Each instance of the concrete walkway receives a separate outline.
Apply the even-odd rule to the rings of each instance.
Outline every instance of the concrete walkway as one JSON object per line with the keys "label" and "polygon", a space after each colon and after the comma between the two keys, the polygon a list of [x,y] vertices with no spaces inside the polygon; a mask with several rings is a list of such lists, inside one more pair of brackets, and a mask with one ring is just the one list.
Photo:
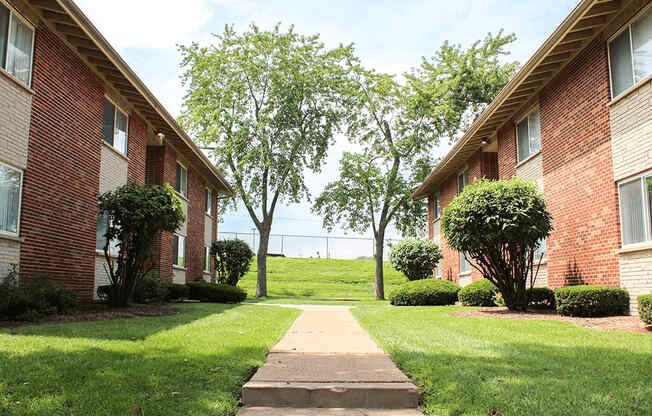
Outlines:
{"label": "concrete walkway", "polygon": [[269,415],[330,415],[335,416],[390,415],[413,416],[422,414],[416,410],[419,398],[417,388],[394,364],[389,357],[366,333],[351,314],[348,306],[311,305],[277,305],[302,309],[303,312],[283,338],[269,353],[266,362],[243,388],[243,400],[246,407],[240,412],[240,416]]}

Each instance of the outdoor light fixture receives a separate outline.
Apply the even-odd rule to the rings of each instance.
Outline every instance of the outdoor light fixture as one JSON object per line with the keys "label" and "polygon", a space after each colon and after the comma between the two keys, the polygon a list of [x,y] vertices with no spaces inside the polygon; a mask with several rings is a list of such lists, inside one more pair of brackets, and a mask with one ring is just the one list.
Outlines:
{"label": "outdoor light fixture", "polygon": [[481,143],[483,146],[488,144],[490,142],[485,138],[484,137],[481,141]]}

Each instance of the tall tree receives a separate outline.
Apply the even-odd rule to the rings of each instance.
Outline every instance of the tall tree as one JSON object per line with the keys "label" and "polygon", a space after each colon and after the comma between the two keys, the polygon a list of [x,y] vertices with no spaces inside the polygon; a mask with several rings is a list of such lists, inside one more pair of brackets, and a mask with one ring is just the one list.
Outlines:
{"label": "tall tree", "polygon": [[219,166],[227,166],[229,178],[259,232],[257,297],[267,296],[266,263],[270,234],[276,208],[279,201],[296,203],[310,196],[305,180],[306,171],[318,172],[345,112],[338,100],[346,82],[346,62],[352,58],[352,47],[342,47],[327,50],[317,35],[303,36],[296,33],[292,27],[283,32],[278,25],[272,31],[264,31],[252,24],[248,31],[240,34],[228,25],[221,35],[216,35],[214,45],[205,48],[197,44],[180,47],[183,57],[182,65],[184,69],[183,82],[187,89],[181,123],[200,143],[213,148],[213,155]]}
{"label": "tall tree", "polygon": [[517,63],[500,64],[499,57],[506,54],[503,47],[514,40],[514,35],[503,36],[501,31],[496,37],[489,35],[466,50],[446,42],[431,60],[424,59],[419,69],[404,75],[406,82],[400,83],[391,76],[364,69],[357,61],[349,61],[353,78],[353,92],[347,104],[351,106],[346,117],[348,138],[361,150],[344,153],[340,167],[340,178],[328,184],[313,206],[315,212],[322,215],[325,228],[332,229],[338,224],[357,232],[373,231],[376,247],[375,295],[377,299],[384,299],[383,258],[385,233],[391,223],[405,236],[416,234],[425,227],[425,206],[410,202],[410,195],[425,178],[434,164],[433,150],[443,138],[455,139],[506,84],[516,69]]}

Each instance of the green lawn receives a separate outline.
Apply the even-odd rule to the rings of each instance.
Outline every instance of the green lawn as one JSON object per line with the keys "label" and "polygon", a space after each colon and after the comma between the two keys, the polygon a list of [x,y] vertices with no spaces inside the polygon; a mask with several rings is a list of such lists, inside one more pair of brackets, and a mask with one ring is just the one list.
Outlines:
{"label": "green lawn", "polygon": [[[374,287],[375,265],[374,260],[347,260],[292,258],[275,258],[269,257],[267,268],[268,290],[268,298],[263,302],[304,303],[308,299],[312,303],[320,303],[316,299],[357,299],[364,302],[373,301],[375,297]],[[384,268],[385,288],[386,297],[397,285],[408,281],[403,275],[393,270],[387,261]],[[256,277],[256,262],[254,258],[250,272],[240,281],[239,286],[247,291],[249,297],[248,301],[255,301]]]}
{"label": "green lawn", "polygon": [[280,338],[299,314],[298,310],[272,307],[201,304],[177,305],[182,314],[176,316],[35,326],[12,330],[0,331],[0,414],[4,416],[45,415],[135,415],[134,406],[140,406],[143,416],[162,415],[234,415],[238,410],[237,395],[255,367],[263,364],[267,352]]}
{"label": "green lawn", "polygon": [[353,310],[354,315],[420,388],[424,399],[423,410],[428,415],[487,415],[495,409],[505,416],[518,415],[652,415],[652,335],[602,331],[557,321],[533,321],[480,318],[448,317],[447,313],[464,309],[460,307],[413,307],[365,306]]}

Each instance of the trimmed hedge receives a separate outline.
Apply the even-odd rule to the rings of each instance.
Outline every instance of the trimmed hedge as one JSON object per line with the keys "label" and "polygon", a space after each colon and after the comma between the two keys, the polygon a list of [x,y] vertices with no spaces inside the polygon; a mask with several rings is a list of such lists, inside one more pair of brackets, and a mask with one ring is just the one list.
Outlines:
{"label": "trimmed hedge", "polygon": [[158,276],[146,276],[137,282],[134,289],[134,294],[133,298],[134,302],[142,304],[154,304],[163,303],[168,293],[168,289]]}
{"label": "trimmed hedge", "polygon": [[72,290],[64,288],[56,284],[47,276],[42,276],[27,280],[24,284],[18,286],[17,274],[11,271],[10,276],[0,283],[0,319],[6,319],[22,321],[33,321],[43,316],[70,313],[76,308],[76,293]]}
{"label": "trimmed hedge", "polygon": [[652,293],[647,295],[642,295],[637,298],[638,304],[638,308],[639,316],[644,322],[648,324],[652,324]]}
{"label": "trimmed hedge", "polygon": [[623,315],[627,313],[629,306],[629,297],[627,291],[618,287],[613,287],[586,285],[574,286],[562,287],[555,290],[556,309],[562,315],[570,316],[591,317],[617,315]]}
{"label": "trimmed hedge", "polygon": [[196,282],[187,283],[190,293],[190,298],[204,302],[227,303],[239,303],[245,300],[247,296],[246,292],[239,288],[225,284],[216,284],[205,282]]}
{"label": "trimmed hedge", "polygon": [[168,302],[177,302],[190,297],[190,288],[186,284],[170,283],[163,283],[164,287],[167,289],[167,293],[164,299]]}
{"label": "trimmed hedge", "polygon": [[555,309],[556,304],[554,291],[548,287],[536,287],[527,289],[528,303],[531,306],[542,309]]}
{"label": "trimmed hedge", "polygon": [[453,304],[457,301],[457,295],[460,290],[460,286],[450,281],[433,279],[410,281],[398,287],[390,296],[391,305],[402,306],[448,305]]}
{"label": "trimmed hedge", "polygon": [[486,279],[482,279],[464,287],[460,291],[458,295],[459,301],[466,306],[494,306],[494,296],[498,291],[495,285]]}

